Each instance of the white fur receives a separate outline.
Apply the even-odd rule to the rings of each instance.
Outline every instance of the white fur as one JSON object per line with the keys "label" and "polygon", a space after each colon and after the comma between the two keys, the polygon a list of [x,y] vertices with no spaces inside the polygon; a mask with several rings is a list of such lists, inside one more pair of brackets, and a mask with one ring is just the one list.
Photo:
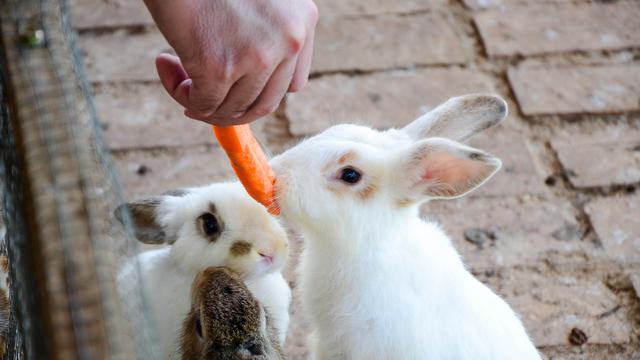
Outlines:
{"label": "white fur", "polygon": [[[141,253],[126,264],[119,276],[119,283],[136,281],[135,275],[139,272],[144,296],[156,327],[163,358],[176,358],[182,323],[190,308],[191,285],[197,273],[210,266],[226,266],[241,274],[251,292],[264,306],[278,334],[280,342],[284,344],[289,318],[288,309],[291,298],[290,288],[280,272],[287,258],[287,235],[274,218],[270,216],[262,206],[249,197],[238,183],[222,183],[200,188],[189,189],[187,194],[182,196],[164,196],[156,211],[156,217],[169,237],[174,235],[177,239],[171,246]],[[225,225],[224,233],[213,243],[203,238],[196,227],[196,218],[208,209],[210,203],[214,203]],[[235,240],[242,240],[252,243],[254,247],[249,254],[236,258],[230,256],[229,249]],[[255,250],[266,250],[274,256],[272,264],[265,263]]]}
{"label": "white fur", "polygon": [[[272,161],[278,178],[278,201],[284,215],[299,227],[305,240],[305,246],[300,265],[301,300],[314,329],[312,352],[315,359],[475,359],[540,359],[539,355],[517,316],[504,301],[470,274],[446,235],[438,226],[419,219],[419,204],[431,198],[450,198],[462,195],[478,186],[498,170],[501,161],[485,153],[447,140],[434,139],[420,140],[429,135],[413,130],[438,129],[438,136],[459,140],[502,119],[506,114],[505,102],[493,96],[476,95],[448,102],[433,115],[416,120],[434,122],[414,125],[410,133],[400,130],[378,131],[355,125],[339,125],[303,142]],[[489,113],[479,119],[487,124],[472,124],[467,116],[460,125],[473,126],[474,131],[464,131],[455,126],[456,115],[470,111],[468,105],[480,105]],[[346,184],[339,179],[341,171],[346,165],[362,171],[362,180],[356,185]]]}

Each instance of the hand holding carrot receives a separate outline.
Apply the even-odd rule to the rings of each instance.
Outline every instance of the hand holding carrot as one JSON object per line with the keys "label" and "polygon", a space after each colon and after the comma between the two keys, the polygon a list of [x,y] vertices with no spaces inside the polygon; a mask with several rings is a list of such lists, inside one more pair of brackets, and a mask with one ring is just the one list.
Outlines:
{"label": "hand holding carrot", "polygon": [[286,93],[298,91],[307,83],[313,48],[314,31],[318,15],[313,0],[144,0],[159,28],[178,56],[163,53],[156,58],[156,66],[163,85],[172,98],[183,106],[188,117],[220,126],[249,123],[274,111]]}

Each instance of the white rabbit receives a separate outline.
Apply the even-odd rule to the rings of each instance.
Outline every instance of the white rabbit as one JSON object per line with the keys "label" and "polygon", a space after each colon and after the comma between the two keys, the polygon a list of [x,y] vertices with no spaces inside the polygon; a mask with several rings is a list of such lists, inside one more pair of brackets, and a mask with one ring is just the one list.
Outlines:
{"label": "white rabbit", "polygon": [[182,322],[190,307],[191,284],[199,271],[211,266],[225,266],[240,274],[250,290],[266,309],[276,330],[280,344],[284,343],[289,319],[288,309],[291,299],[291,290],[280,272],[288,257],[288,245],[286,232],[264,207],[251,198],[239,183],[217,183],[204,187],[188,189],[123,205],[116,210],[115,215],[121,222],[125,221],[124,210],[129,210],[137,239],[148,244],[168,243],[172,246],[141,253],[130,261],[119,274],[120,289],[129,288],[138,268],[140,272],[143,293],[151,311],[152,319],[156,326],[163,358],[175,356]]}
{"label": "white rabbit", "polygon": [[539,355],[518,317],[503,300],[475,278],[467,270],[446,234],[436,224],[423,221],[419,216],[419,205],[430,199],[459,197],[480,186],[502,166],[499,158],[457,142],[493,125],[506,117],[506,103],[499,97],[488,95],[469,95],[451,99],[402,129],[379,131],[356,125],[337,125],[301,143],[272,160],[277,177],[277,197],[283,214],[299,227],[306,244],[299,268],[302,304],[314,329],[312,351],[316,359],[474,359],[540,359]]}

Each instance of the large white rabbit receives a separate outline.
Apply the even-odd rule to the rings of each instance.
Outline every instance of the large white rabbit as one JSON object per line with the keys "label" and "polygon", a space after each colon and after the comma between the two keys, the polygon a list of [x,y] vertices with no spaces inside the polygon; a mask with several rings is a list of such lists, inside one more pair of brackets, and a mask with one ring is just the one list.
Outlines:
{"label": "large white rabbit", "polygon": [[518,317],[503,300],[475,278],[465,267],[447,235],[437,225],[419,219],[419,205],[431,199],[449,199],[464,195],[482,184],[501,167],[501,161],[488,153],[457,143],[497,123],[507,115],[506,103],[500,97],[489,95],[469,95],[451,99],[402,129],[382,131],[356,125],[337,125],[295,146],[272,161],[277,177],[277,197],[283,214],[299,227],[306,243],[300,266],[301,300],[313,327],[312,352],[316,359],[397,359],[401,360],[422,359],[540,359],[539,355]]}
{"label": "large white rabbit", "polygon": [[126,219],[123,210],[128,209],[134,226],[136,239],[147,244],[172,244],[168,247],[143,252],[131,260],[119,273],[119,282],[125,296],[132,286],[138,285],[135,276],[139,269],[142,289],[148,304],[159,337],[163,360],[176,356],[183,321],[191,306],[191,285],[197,273],[211,266],[225,266],[238,273],[254,296],[264,306],[277,334],[280,345],[284,343],[289,320],[288,310],[291,299],[290,288],[280,272],[287,259],[288,247],[286,232],[264,207],[251,198],[239,183],[217,183],[208,186],[187,189],[126,204],[116,209],[116,217],[122,221]]}

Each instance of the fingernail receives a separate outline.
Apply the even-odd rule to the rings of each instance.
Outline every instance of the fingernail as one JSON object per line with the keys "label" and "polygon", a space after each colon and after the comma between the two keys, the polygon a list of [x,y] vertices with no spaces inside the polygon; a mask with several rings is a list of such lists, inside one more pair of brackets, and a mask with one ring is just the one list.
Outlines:
{"label": "fingernail", "polygon": [[231,119],[235,119],[234,120],[239,118],[243,116],[246,112],[242,111],[243,112],[238,112],[232,115],[231,118]]}
{"label": "fingernail", "polygon": [[186,108],[185,113],[186,115],[187,113],[193,116],[204,117],[209,117],[214,113],[212,112],[202,112],[187,110]]}

